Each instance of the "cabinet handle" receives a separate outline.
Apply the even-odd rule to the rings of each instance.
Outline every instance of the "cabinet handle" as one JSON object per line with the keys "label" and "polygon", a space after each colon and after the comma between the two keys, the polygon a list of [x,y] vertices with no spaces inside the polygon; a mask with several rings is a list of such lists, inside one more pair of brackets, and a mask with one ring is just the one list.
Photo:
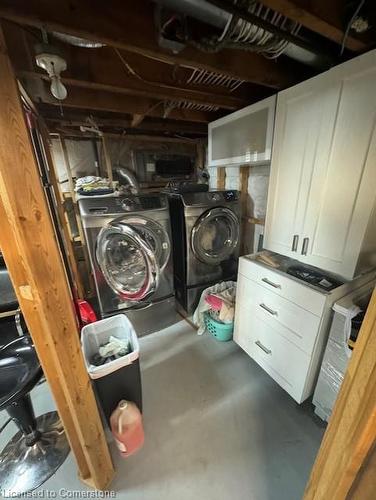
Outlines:
{"label": "cabinet handle", "polygon": [[262,350],[267,354],[271,354],[272,352],[271,350],[266,347],[258,340],[254,342],[256,343],[255,344]]}
{"label": "cabinet handle", "polygon": [[277,284],[271,281],[266,278],[262,278],[262,280],[260,280],[267,284],[275,288],[277,288],[281,289],[281,285],[279,284]]}
{"label": "cabinet handle", "polygon": [[308,237],[307,237],[303,239],[303,242],[301,254],[303,255],[307,255],[307,254],[309,239]]}
{"label": "cabinet handle", "polygon": [[297,235],[297,234],[293,236],[292,248],[290,249],[294,252],[296,252],[298,247],[299,235]]}
{"label": "cabinet handle", "polygon": [[274,316],[278,316],[278,312],[270,308],[263,303],[260,303],[259,306],[270,314]]}

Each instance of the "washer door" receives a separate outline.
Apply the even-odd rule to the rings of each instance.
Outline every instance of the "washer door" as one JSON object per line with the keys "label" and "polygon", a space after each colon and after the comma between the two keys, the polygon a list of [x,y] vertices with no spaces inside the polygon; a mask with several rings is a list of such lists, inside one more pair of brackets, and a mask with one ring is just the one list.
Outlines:
{"label": "washer door", "polygon": [[206,212],[200,217],[194,226],[191,233],[191,245],[194,255],[203,263],[212,265],[216,265],[225,260],[231,255],[238,244],[239,238],[239,222],[236,214],[227,208],[221,207],[217,207]]}
{"label": "washer door", "polygon": [[145,299],[157,289],[159,283],[160,273],[167,263],[170,253],[170,244],[168,236],[162,227],[154,221],[139,217],[129,217],[115,219],[106,227],[101,230],[97,240],[96,257],[101,270],[110,288],[124,300],[137,301]]}

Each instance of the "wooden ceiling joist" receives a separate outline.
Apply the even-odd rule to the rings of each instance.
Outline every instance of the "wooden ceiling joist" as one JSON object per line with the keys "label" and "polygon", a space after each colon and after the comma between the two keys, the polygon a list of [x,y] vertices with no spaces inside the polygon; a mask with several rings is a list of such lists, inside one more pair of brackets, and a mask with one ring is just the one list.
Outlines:
{"label": "wooden ceiling joist", "polygon": [[[191,123],[186,121],[162,120],[153,120],[145,118],[139,126],[133,128],[136,130],[140,129],[151,132],[172,133],[180,133],[200,135],[207,135],[207,125],[199,123]],[[58,116],[56,106],[41,105],[39,108],[46,121],[52,126],[58,124],[63,127],[73,127],[88,126],[87,115],[73,115],[68,111],[76,111],[74,110],[65,110],[64,114],[64,118]],[[96,116],[95,123],[101,128],[124,129],[132,128],[132,122],[131,118],[104,118]]]}
{"label": "wooden ceiling joist", "polygon": [[[343,13],[344,2],[337,0],[317,0],[313,1],[309,0],[261,0],[261,3],[270,8],[301,24],[305,27],[339,44],[342,43],[344,36],[344,25]],[[345,45],[349,50],[356,51],[361,51],[367,48],[366,44],[362,41],[350,35],[345,39]]]}
{"label": "wooden ceiling joist", "polygon": [[[42,102],[59,107],[68,108],[74,108],[95,111],[101,111],[128,114],[140,114],[160,118],[165,118],[164,101],[157,101],[150,99],[141,98],[86,88],[68,87],[68,97],[62,102],[58,101],[52,96],[47,88],[38,85],[34,86],[28,82],[25,86],[35,103]],[[169,113],[169,118],[177,120],[185,120],[191,122],[196,122],[207,123],[215,119],[219,116],[215,113],[183,109],[172,109]]]}
{"label": "wooden ceiling joist", "polygon": [[220,73],[243,80],[274,88],[282,88],[296,82],[296,78],[286,66],[267,59],[261,55],[249,52],[225,50],[215,53],[207,53],[188,46],[176,54],[162,48],[157,44],[151,3],[145,1],[133,2],[129,0],[115,0],[104,2],[93,2],[89,0],[62,0],[55,2],[47,0],[1,0],[0,5],[0,17],[19,23],[44,29],[48,31],[58,31],[92,40],[172,64],[199,68]]}
{"label": "wooden ceiling joist", "polygon": [[[122,135],[106,132],[105,134],[106,138],[119,140],[120,139],[125,142],[132,143],[163,143],[161,144],[172,143],[185,144],[190,146],[195,149],[197,144],[197,140],[183,137],[174,137],[154,136],[138,134],[128,134]],[[90,132],[79,132],[76,130],[64,127],[59,127],[54,130],[50,131],[51,137],[58,136],[64,136],[65,138],[94,139],[98,139],[98,135]]]}
{"label": "wooden ceiling joist", "polygon": [[[166,86],[163,89],[163,83],[159,87],[146,84],[138,80],[124,79],[121,83],[121,78],[117,77],[113,83],[109,84],[98,81],[96,77],[90,79],[90,81],[73,78],[68,78],[63,76],[62,81],[65,85],[75,87],[115,93],[138,97],[144,97],[150,99],[166,100],[171,99],[175,101],[188,101],[198,104],[211,105],[230,110],[235,110],[245,106],[246,102],[235,97],[229,96],[220,96],[206,92],[198,91],[187,89],[179,89]],[[17,70],[17,76],[21,78],[30,79],[41,79],[49,82],[48,74],[35,71]]]}

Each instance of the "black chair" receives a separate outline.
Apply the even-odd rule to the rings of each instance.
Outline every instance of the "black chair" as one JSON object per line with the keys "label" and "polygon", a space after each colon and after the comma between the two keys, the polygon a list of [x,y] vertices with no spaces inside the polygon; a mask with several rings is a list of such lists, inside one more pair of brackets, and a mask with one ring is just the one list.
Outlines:
{"label": "black chair", "polygon": [[0,410],[6,410],[19,429],[0,454],[0,486],[3,492],[9,492],[7,496],[14,496],[31,491],[43,484],[63,463],[69,452],[69,446],[57,412],[50,412],[35,418],[30,396],[30,392],[40,380],[42,376],[42,370],[31,339],[28,335],[17,338],[6,345],[0,348]]}
{"label": "black chair", "polygon": [[0,345],[3,345],[7,343],[18,336],[22,336],[26,331],[26,329],[15,293],[7,270],[0,256]]}

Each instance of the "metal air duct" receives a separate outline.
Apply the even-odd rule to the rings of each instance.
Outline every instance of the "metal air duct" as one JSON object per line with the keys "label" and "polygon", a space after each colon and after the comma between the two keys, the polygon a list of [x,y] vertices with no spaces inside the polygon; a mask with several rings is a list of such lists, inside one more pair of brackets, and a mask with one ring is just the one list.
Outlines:
{"label": "metal air duct", "polygon": [[[133,171],[128,168],[118,164],[117,166],[116,164],[115,170],[121,180],[121,181],[125,181],[125,185],[129,185],[133,194],[138,194],[140,191],[140,186],[136,176]],[[124,185],[124,182],[120,182],[120,184]]]}
{"label": "metal air duct", "polygon": [[[304,47],[304,41],[298,44],[291,41],[298,33],[300,28],[299,24],[272,10],[255,1],[249,1],[247,12],[255,21],[250,23],[239,15],[236,22],[233,14],[205,0],[154,0],[159,4],[169,9],[196,19],[222,30],[222,34],[218,38],[218,48],[227,48],[248,50],[260,53],[269,58],[278,58],[282,53],[302,63],[320,68],[328,66],[328,58]],[[232,7],[236,9],[238,1],[234,0]],[[210,48],[215,51],[214,43]],[[270,26],[270,32],[265,26]]]}

